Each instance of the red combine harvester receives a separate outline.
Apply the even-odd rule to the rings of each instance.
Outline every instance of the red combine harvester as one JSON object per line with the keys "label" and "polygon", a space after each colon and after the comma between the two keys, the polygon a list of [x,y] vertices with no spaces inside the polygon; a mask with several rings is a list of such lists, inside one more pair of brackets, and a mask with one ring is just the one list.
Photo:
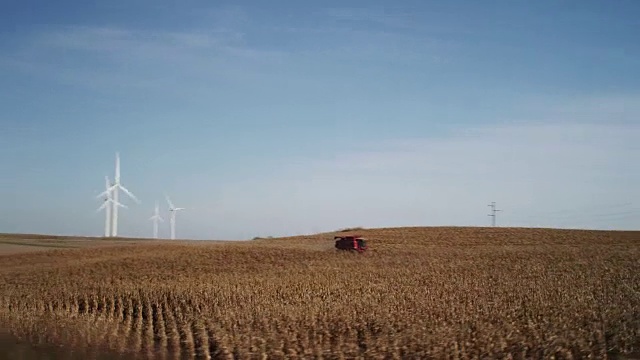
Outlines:
{"label": "red combine harvester", "polygon": [[339,250],[357,251],[358,253],[362,253],[368,249],[367,242],[366,244],[366,239],[358,235],[351,235],[347,236],[334,236],[335,244],[335,248]]}

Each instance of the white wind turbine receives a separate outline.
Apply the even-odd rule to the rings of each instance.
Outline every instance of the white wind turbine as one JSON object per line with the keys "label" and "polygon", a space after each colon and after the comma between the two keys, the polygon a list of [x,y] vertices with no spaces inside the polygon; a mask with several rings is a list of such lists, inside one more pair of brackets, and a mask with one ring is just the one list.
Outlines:
{"label": "white wind turbine", "polygon": [[155,205],[155,210],[154,215],[148,220],[153,220],[154,222],[153,233],[153,237],[157,239],[158,237],[158,221],[165,222],[162,218],[159,213],[159,205],[157,201]]}
{"label": "white wind turbine", "polygon": [[[116,160],[115,179],[114,183],[111,188],[114,192],[113,199],[117,204],[119,192],[118,191],[119,189],[125,192],[125,193],[139,204],[140,202],[135,196],[120,183],[120,159],[119,154],[120,153],[116,152]],[[118,208],[116,205],[113,209],[113,217],[112,236],[117,236],[118,224]]]}
{"label": "white wind turbine", "polygon": [[175,207],[167,195],[165,195],[167,202],[169,206],[170,216],[171,237],[172,240],[175,239],[175,226],[176,212],[181,210],[185,210],[185,208],[179,208]]}
{"label": "white wind turbine", "polygon": [[109,237],[111,235],[110,231],[111,221],[111,214],[112,206],[116,207],[119,206],[126,208],[126,206],[115,201],[111,196],[112,189],[109,181],[108,176],[105,176],[105,191],[96,197],[99,198],[104,196],[104,200],[102,205],[96,210],[98,212],[103,209],[105,209],[105,237]]}

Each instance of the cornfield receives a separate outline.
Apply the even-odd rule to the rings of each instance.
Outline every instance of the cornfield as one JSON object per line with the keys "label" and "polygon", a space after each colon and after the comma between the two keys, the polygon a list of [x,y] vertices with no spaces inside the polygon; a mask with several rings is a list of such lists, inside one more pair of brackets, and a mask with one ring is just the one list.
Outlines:
{"label": "cornfield", "polygon": [[4,337],[34,345],[40,351],[87,359],[113,355],[123,358],[162,359],[343,359],[580,358],[632,358],[640,354],[640,232],[620,232],[498,228],[389,228],[357,231],[367,237],[371,251],[362,255],[333,249],[333,233],[237,243],[143,243],[79,249],[54,249],[42,252],[0,256],[0,329],[4,329]]}

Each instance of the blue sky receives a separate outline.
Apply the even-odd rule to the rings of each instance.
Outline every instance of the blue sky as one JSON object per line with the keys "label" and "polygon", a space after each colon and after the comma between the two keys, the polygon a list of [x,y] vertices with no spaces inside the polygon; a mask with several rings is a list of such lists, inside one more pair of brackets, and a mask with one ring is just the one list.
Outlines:
{"label": "blue sky", "polygon": [[[141,199],[141,205],[124,198],[130,209],[120,210],[120,235],[151,236],[153,203],[161,201],[163,217],[168,218],[163,194],[187,209],[178,216],[177,237],[203,239],[237,239],[319,232],[352,226],[457,225],[483,226],[490,223],[488,203],[495,200],[501,210],[498,225],[631,229],[640,229],[640,44],[640,3],[636,1],[352,1],[299,2],[115,1],[99,4],[77,1],[7,1],[0,12],[0,165],[4,171],[0,180],[0,232],[101,235],[104,215],[96,211],[106,175],[113,177],[116,150],[122,154],[122,183]],[[161,236],[168,236],[167,221],[161,226]]]}

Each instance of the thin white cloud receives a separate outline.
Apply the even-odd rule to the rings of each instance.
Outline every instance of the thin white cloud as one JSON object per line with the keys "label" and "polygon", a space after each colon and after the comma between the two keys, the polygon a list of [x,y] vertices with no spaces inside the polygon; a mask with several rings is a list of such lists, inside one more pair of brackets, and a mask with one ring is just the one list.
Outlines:
{"label": "thin white cloud", "polygon": [[221,29],[185,31],[136,30],[132,29],[110,27],[70,26],[40,34],[34,39],[33,46],[56,49],[68,49],[117,55],[129,55],[136,52],[140,55],[147,54],[151,56],[191,50],[215,50],[222,51],[236,47],[242,47],[243,34],[234,31]]}
{"label": "thin white cloud", "polygon": [[[393,63],[399,66],[411,64],[423,66],[426,60],[434,64],[442,62],[446,57],[446,46],[435,38],[413,37],[402,34],[374,30],[332,27],[330,32],[314,32],[300,27],[301,32],[290,39],[289,46],[256,42],[255,38],[271,38],[259,32],[272,32],[273,37],[283,34],[281,29],[264,24],[257,25],[245,10],[238,7],[229,7],[221,9],[201,10],[197,20],[189,29],[173,30],[109,26],[85,26],[75,25],[40,28],[25,38],[21,46],[7,49],[3,62],[16,69],[38,76],[52,78],[61,83],[79,85],[94,89],[120,89],[124,87],[167,89],[184,86],[194,88],[194,82],[221,79],[226,82],[277,80],[290,83],[304,82],[308,85],[317,80],[318,71],[310,73],[309,69],[322,69],[329,78],[333,72],[355,67],[364,68],[376,65],[367,60],[375,58],[377,63]],[[326,22],[314,25],[315,30],[327,28]]]}
{"label": "thin white cloud", "polygon": [[562,104],[558,104],[553,108],[557,114],[555,119],[571,119],[574,121],[596,123],[607,123],[612,124],[619,123],[640,124],[640,102],[637,95],[632,94],[622,94],[624,95],[595,96],[583,97]]}
{"label": "thin white cloud", "polygon": [[[349,226],[464,225],[489,225],[487,203],[495,200],[503,211],[499,216],[499,224],[510,226],[531,226],[636,229],[640,227],[640,192],[635,184],[640,183],[640,172],[635,164],[640,158],[640,124],[582,124],[576,122],[555,124],[539,123],[478,127],[439,138],[389,140],[356,149],[347,148],[334,158],[321,160],[313,159],[293,165],[278,176],[258,182],[248,180],[225,188],[223,198],[217,201],[220,211],[214,215],[229,220],[224,222],[230,232],[253,227],[258,235],[278,235],[311,232],[315,229],[329,230]],[[553,216],[553,210],[569,210],[570,216]],[[617,210],[607,207],[613,204],[630,204]]]}
{"label": "thin white cloud", "polygon": [[73,84],[96,90],[115,90],[129,87],[153,90],[171,91],[184,87],[197,88],[198,82],[206,84],[206,80],[237,81],[264,76],[262,67],[279,65],[287,54],[276,50],[265,50],[247,46],[240,31],[222,28],[198,29],[182,31],[145,30],[113,27],[67,26],[36,33],[19,49],[5,56],[4,63],[33,75],[51,78],[65,84]]}
{"label": "thin white cloud", "polygon": [[[388,6],[370,6],[364,7],[330,7],[317,12],[320,18],[327,20],[328,26],[322,27],[326,31],[356,32],[363,31],[375,34],[386,33],[402,34],[406,36],[412,36],[422,40],[429,38],[439,38],[444,35],[467,36],[474,36],[478,32],[464,24],[442,21],[442,17],[448,14],[437,11],[426,12],[417,8]],[[447,44],[452,44],[450,39]]]}
{"label": "thin white cloud", "polygon": [[366,7],[368,8],[344,7],[336,7],[323,10],[323,14],[337,22],[343,22],[373,24],[381,25],[388,29],[400,28],[401,29],[410,29],[418,27],[419,22],[414,13],[409,11],[400,11],[397,9]]}

